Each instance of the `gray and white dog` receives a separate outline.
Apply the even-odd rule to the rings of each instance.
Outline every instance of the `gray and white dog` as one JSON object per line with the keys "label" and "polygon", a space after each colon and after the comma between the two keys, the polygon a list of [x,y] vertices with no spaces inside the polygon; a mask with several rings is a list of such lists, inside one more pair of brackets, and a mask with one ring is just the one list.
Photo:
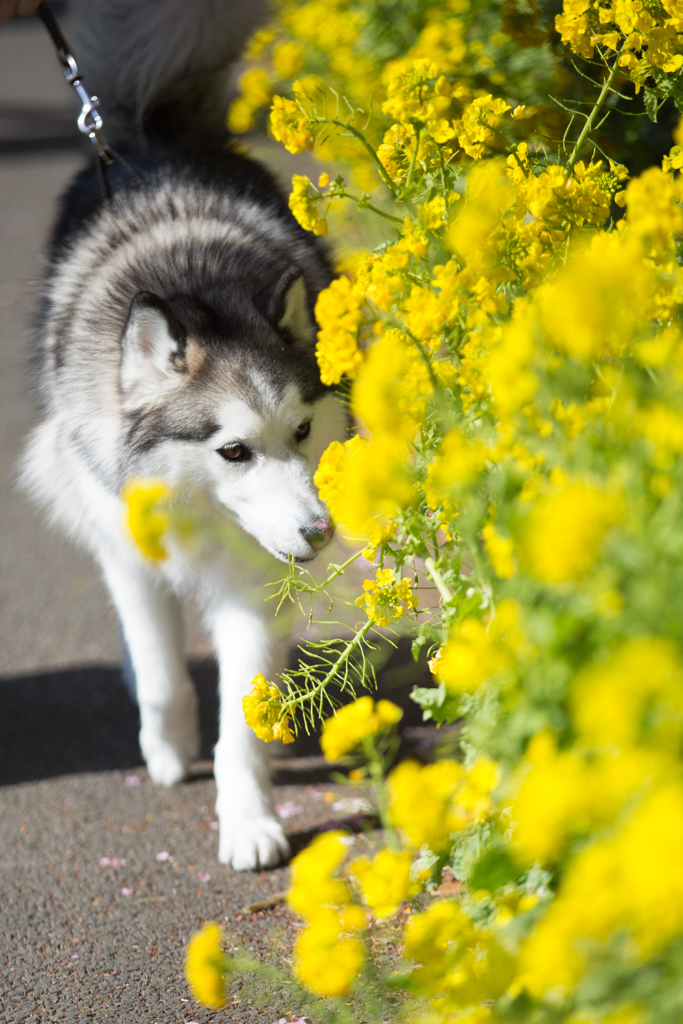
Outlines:
{"label": "gray and white dog", "polygon": [[320,456],[330,441],[346,436],[346,411],[321,383],[314,355],[313,303],[333,275],[318,242],[296,225],[274,181],[260,166],[228,150],[218,127],[226,109],[220,94],[225,71],[262,9],[232,0],[78,0],[71,28],[88,85],[101,94],[106,124],[141,179],[117,162],[109,173],[113,197],[105,202],[92,167],[78,176],[65,195],[53,239],[39,327],[40,379],[46,415],[30,439],[23,466],[23,481],[50,517],[98,559],[115,604],[133,665],[141,718],[140,743],[152,780],[167,787],[181,780],[198,752],[197,698],[185,664],[179,596],[193,588],[202,601],[220,664],[220,736],[215,752],[220,860],[239,870],[274,865],[289,849],[274,811],[265,746],[245,724],[241,701],[257,672],[272,678],[282,668],[286,645],[274,636],[262,594],[237,553],[206,559],[179,547],[156,569],[135,549],[125,526],[121,489],[130,477],[161,477],[173,487],[200,492],[275,559],[308,561],[331,539],[332,525],[311,481]]}

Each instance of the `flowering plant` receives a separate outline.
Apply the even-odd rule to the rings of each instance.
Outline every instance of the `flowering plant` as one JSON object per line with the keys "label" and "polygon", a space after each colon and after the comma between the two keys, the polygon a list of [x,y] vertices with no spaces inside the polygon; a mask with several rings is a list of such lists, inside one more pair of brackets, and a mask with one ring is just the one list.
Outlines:
{"label": "flowering plant", "polygon": [[[403,763],[384,780],[382,742],[397,716],[365,696],[325,724],[322,747],[335,756],[362,749],[383,821],[385,845],[372,857],[352,857],[344,835],[320,836],[293,864],[290,904],[306,923],[296,946],[294,973],[303,988],[324,1000],[367,993],[368,930],[413,900],[405,925],[400,969],[373,975],[381,991],[405,993],[404,1010],[367,1000],[364,1020],[387,1020],[387,1013],[431,1022],[532,1021],[542,1024],[672,1024],[683,1015],[683,605],[683,178],[683,131],[662,162],[643,168],[636,127],[616,134],[609,124],[624,124],[624,104],[654,121],[683,99],[683,9],[678,0],[567,0],[554,22],[565,48],[561,53],[535,3],[406,2],[399,9],[386,2],[290,0],[252,41],[252,62],[230,116],[233,130],[249,130],[272,97],[271,132],[293,153],[313,150],[342,168],[336,179],[295,176],[290,208],[306,230],[326,234],[328,210],[349,200],[387,229],[383,244],[363,253],[317,299],[318,358],[324,383],[338,386],[364,431],[324,452],[315,480],[322,498],[358,551],[319,585],[293,566],[280,599],[319,592],[363,553],[376,564],[356,603],[364,615],[351,638],[318,645],[318,659],[282,676],[279,689],[259,676],[244,708],[262,738],[284,737],[335,705],[330,686],[372,685],[371,641],[394,623],[412,623],[413,651],[429,654],[435,685],[413,691],[426,717],[440,724],[462,720],[461,762]],[[446,865],[463,886],[456,898],[415,899],[436,889]],[[272,96],[275,81],[289,83],[288,94]]]}

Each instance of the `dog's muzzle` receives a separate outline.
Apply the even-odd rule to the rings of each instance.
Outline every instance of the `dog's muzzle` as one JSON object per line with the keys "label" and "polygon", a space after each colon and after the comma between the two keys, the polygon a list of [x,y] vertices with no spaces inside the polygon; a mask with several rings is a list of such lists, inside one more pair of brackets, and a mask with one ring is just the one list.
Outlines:
{"label": "dog's muzzle", "polygon": [[323,519],[317,519],[307,526],[300,528],[300,532],[311,548],[316,551],[322,550],[331,540],[335,531],[333,524],[329,520]]}

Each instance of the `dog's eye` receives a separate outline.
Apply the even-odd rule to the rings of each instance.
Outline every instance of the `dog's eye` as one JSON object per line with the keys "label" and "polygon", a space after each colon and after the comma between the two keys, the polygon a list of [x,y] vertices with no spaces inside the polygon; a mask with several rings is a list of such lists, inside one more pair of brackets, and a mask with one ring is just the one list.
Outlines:
{"label": "dog's eye", "polygon": [[311,426],[310,421],[305,421],[300,424],[295,433],[295,436],[298,441],[304,440],[309,435]]}
{"label": "dog's eye", "polygon": [[251,452],[246,446],[239,443],[229,443],[216,450],[226,461],[241,462],[247,462],[251,457]]}

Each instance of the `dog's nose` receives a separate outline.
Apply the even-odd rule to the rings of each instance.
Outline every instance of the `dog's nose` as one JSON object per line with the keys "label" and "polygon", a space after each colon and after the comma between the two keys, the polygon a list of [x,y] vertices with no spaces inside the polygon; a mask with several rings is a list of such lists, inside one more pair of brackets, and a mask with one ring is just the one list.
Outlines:
{"label": "dog's nose", "polygon": [[300,532],[311,547],[315,550],[320,550],[328,544],[332,537],[335,531],[331,521],[323,519],[318,519],[309,524],[308,526],[300,528]]}

